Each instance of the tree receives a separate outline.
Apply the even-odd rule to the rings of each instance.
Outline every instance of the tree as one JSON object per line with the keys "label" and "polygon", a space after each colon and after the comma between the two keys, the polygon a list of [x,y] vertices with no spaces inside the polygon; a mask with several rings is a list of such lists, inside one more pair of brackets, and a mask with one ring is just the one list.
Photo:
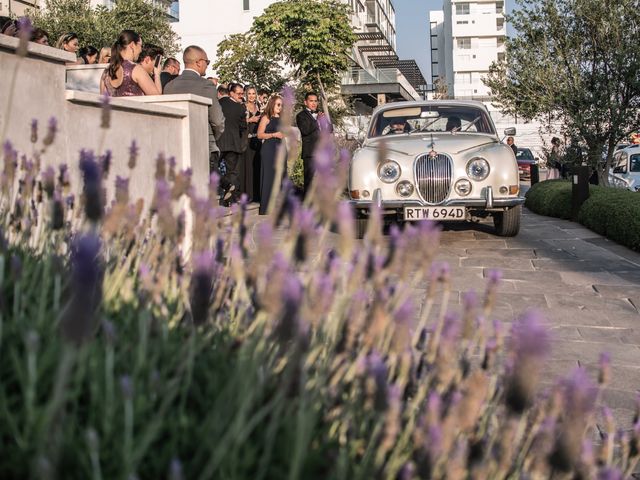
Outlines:
{"label": "tree", "polygon": [[[616,144],[640,127],[640,51],[636,45],[640,29],[640,11],[635,0],[518,0],[520,7],[508,18],[518,35],[506,42],[506,62],[494,63],[485,82],[492,92],[497,104],[501,106],[505,113],[514,114],[529,120],[536,118],[551,122],[558,121],[564,124],[568,135],[580,138],[587,147],[588,161],[591,167],[597,170],[601,183],[608,184],[607,174]],[[601,161],[602,153],[606,151],[606,164]]]}
{"label": "tree", "polygon": [[356,40],[350,24],[348,6],[336,0],[289,0],[272,3],[263,14],[255,19],[252,29],[257,44],[275,60],[282,61],[293,68],[295,79],[329,90],[339,86],[340,74],[348,69],[350,65],[349,54]]}
{"label": "tree", "polygon": [[62,35],[69,32],[74,32],[78,35],[81,46],[92,45],[99,49],[105,46],[111,46],[117,38],[121,30],[131,29],[139,33],[145,43],[152,43],[164,48],[167,54],[172,54],[178,51],[177,36],[171,27],[165,11],[161,8],[144,0],[117,0],[113,9],[108,9],[102,6],[92,9],[90,5],[90,0],[46,0],[45,8],[41,10],[32,9],[27,13],[31,18],[35,26],[48,31],[52,45]]}
{"label": "tree", "polygon": [[257,43],[254,36],[249,33],[231,35],[220,43],[217,50],[217,60],[213,66],[216,70],[218,75],[223,82],[235,81],[271,92],[280,91],[288,79],[282,72],[282,67],[265,52]]}

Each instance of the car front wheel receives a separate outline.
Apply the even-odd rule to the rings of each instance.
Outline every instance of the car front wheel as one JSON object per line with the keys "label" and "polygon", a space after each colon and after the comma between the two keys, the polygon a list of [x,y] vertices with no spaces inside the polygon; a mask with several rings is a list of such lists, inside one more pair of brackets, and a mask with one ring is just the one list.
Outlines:
{"label": "car front wheel", "polygon": [[521,218],[522,214],[522,205],[517,205],[519,206],[512,207],[502,212],[497,212],[493,214],[493,217],[496,234],[505,237],[512,237],[517,235],[520,229]]}

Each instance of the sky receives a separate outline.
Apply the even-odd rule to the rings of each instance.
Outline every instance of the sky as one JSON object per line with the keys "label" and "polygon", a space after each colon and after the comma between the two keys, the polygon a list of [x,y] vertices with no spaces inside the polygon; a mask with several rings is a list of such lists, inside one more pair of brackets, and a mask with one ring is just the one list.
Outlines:
{"label": "sky", "polygon": [[393,0],[396,13],[397,51],[400,59],[415,59],[427,81],[430,81],[430,67],[429,22],[429,10],[442,10],[442,0]]}

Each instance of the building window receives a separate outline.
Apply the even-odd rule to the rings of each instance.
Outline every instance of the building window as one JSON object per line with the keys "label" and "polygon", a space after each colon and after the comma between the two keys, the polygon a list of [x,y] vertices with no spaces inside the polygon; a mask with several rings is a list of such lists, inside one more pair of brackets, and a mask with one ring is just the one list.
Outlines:
{"label": "building window", "polygon": [[503,37],[498,37],[497,40],[497,47],[501,47],[505,45],[505,38]]}
{"label": "building window", "polygon": [[250,9],[250,0],[243,0],[243,10],[245,11],[249,11]]}
{"label": "building window", "polygon": [[455,76],[455,82],[459,84],[471,84],[472,82],[472,77],[471,73],[456,73]]}
{"label": "building window", "polygon": [[457,21],[456,23],[459,25],[467,25],[469,22],[465,20],[466,21]]}
{"label": "building window", "polygon": [[498,52],[497,56],[497,60],[501,62],[505,60],[505,52]]}
{"label": "building window", "polygon": [[456,14],[459,15],[466,15],[470,14],[470,4],[468,3],[458,3],[460,4],[456,4]]}
{"label": "building window", "polygon": [[496,3],[496,13],[498,14],[502,14],[504,11],[504,1],[499,1],[497,2]]}
{"label": "building window", "polygon": [[458,38],[457,41],[457,45],[458,49],[471,49],[471,38]]}
{"label": "building window", "polygon": [[496,26],[498,30],[502,30],[504,27],[504,18],[497,18],[496,21]]}

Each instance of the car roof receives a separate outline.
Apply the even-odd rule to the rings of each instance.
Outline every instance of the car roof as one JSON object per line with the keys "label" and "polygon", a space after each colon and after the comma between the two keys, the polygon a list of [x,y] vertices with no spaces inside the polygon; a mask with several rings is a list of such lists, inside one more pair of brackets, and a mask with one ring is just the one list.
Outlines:
{"label": "car roof", "polygon": [[635,150],[640,148],[640,144],[633,144],[617,151],[628,151]]}
{"label": "car roof", "polygon": [[489,114],[487,107],[482,102],[469,100],[423,100],[421,101],[404,101],[388,103],[375,108],[372,115],[376,115],[380,112],[397,108],[432,106],[436,106],[441,105],[445,106],[471,107],[484,109],[487,114]]}

